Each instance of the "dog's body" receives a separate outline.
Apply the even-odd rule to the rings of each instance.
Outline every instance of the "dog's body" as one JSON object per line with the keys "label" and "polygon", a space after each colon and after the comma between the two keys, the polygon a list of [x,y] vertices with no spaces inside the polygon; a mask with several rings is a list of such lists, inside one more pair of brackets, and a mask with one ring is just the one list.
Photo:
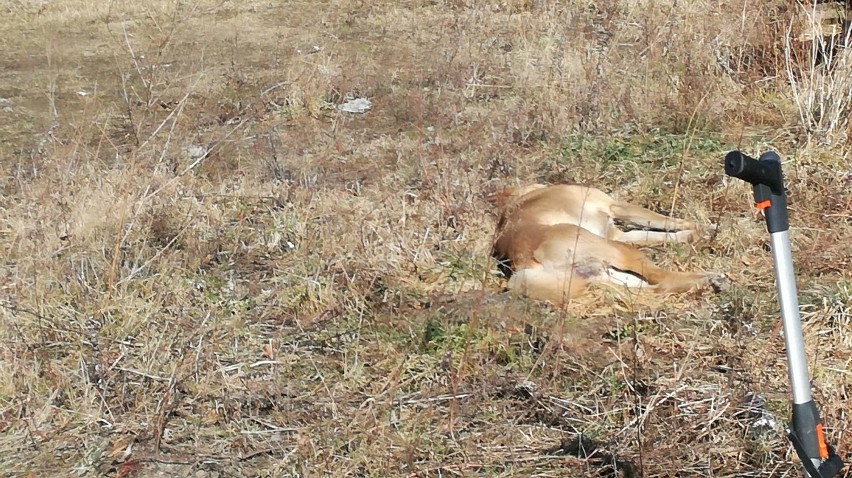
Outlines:
{"label": "dog's body", "polygon": [[[595,188],[578,185],[558,185],[548,186],[536,185],[508,190],[496,196],[500,211],[497,234],[492,253],[505,267],[501,268],[509,278],[509,290],[530,297],[560,303],[580,296],[590,283],[618,283],[629,286],[642,286],[661,293],[680,292],[703,286],[720,286],[724,279],[723,274],[664,271],[631,244],[642,245],[670,242],[690,242],[701,235],[692,222],[670,218],[641,207],[617,200]],[[622,231],[614,225],[615,219],[653,230]]]}

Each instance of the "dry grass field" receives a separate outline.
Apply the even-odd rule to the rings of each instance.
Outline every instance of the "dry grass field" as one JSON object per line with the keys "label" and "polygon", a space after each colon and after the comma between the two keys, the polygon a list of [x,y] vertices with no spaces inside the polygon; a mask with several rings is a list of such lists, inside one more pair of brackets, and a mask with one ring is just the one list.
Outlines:
{"label": "dry grass field", "polygon": [[[782,155],[789,188],[794,256],[814,390],[831,439],[842,453],[852,451],[852,247],[852,172],[849,127],[852,66],[838,53],[828,65],[794,37],[796,1],[534,0],[277,1],[273,0],[13,0],[2,3],[0,74],[0,477],[179,477],[286,476],[795,477],[800,469],[782,430],[789,416],[787,372],[767,236],[746,184],[724,177],[723,154],[736,147],[754,156],[773,148]],[[719,226],[717,234],[700,243],[646,249],[665,268],[724,271],[731,280],[730,290],[663,297],[600,288],[565,308],[508,297],[489,251],[496,220],[488,195],[510,185],[562,181],[585,182],[652,209]],[[337,108],[351,98],[369,98],[372,108],[363,114]]]}

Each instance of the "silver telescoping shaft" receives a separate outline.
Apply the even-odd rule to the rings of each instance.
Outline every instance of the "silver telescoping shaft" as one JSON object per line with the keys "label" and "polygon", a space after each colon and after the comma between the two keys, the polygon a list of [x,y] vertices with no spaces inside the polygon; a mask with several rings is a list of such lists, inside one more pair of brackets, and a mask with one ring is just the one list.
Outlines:
{"label": "silver telescoping shaft", "polygon": [[789,229],[770,234],[772,254],[776,271],[776,284],[783,326],[785,345],[788,362],[788,372],[792,390],[793,404],[802,404],[811,401],[810,381],[801,324],[797,290],[789,237]]}
{"label": "silver telescoping shaft", "polygon": [[[788,371],[792,392],[792,399],[794,404],[804,404],[812,401],[809,374],[801,324],[797,289],[788,230],[770,233],[771,241],[771,247],[776,273],[776,284],[783,326],[785,345],[788,363]],[[814,466],[818,468],[820,464],[820,459],[810,459]],[[805,476],[812,478],[809,473],[805,471]]]}

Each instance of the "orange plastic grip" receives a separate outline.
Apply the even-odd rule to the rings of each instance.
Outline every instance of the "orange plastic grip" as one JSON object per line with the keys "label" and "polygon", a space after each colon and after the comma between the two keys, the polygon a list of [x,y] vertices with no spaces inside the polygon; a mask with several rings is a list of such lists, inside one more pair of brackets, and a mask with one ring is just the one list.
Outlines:
{"label": "orange plastic grip", "polygon": [[756,203],[756,208],[762,211],[763,211],[771,206],[771,201],[769,200],[766,200]]}
{"label": "orange plastic grip", "polygon": [[828,446],[826,442],[823,428],[822,424],[816,424],[816,431],[818,443],[818,449],[821,460],[826,460],[829,456]]}

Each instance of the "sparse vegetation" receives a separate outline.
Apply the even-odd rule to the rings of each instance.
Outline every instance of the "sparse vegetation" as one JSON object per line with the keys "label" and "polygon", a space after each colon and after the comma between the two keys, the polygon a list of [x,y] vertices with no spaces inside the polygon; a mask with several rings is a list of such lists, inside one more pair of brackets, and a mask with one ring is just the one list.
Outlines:
{"label": "sparse vegetation", "polygon": [[[796,261],[815,394],[837,448],[847,452],[852,351],[849,130],[848,58],[825,65],[826,46],[798,44],[788,29],[800,9],[794,1],[430,1],[228,2],[212,0],[117,2],[15,0],[3,6],[0,146],[0,244],[3,256],[0,311],[0,476],[595,476],[798,476],[799,469],[780,430],[789,413],[787,375],[765,230],[752,211],[750,189],[723,176],[724,151],[777,149],[786,160]],[[602,289],[565,309],[507,297],[488,251],[496,220],[487,195],[504,186],[537,181],[588,181],[623,198],[720,228],[704,243],[648,251],[665,267],[724,271],[734,284],[726,293],[659,298]],[[779,422],[768,430],[750,426],[747,396],[759,394]],[[338,112],[335,106],[352,97],[368,97],[373,109],[361,115]]]}

